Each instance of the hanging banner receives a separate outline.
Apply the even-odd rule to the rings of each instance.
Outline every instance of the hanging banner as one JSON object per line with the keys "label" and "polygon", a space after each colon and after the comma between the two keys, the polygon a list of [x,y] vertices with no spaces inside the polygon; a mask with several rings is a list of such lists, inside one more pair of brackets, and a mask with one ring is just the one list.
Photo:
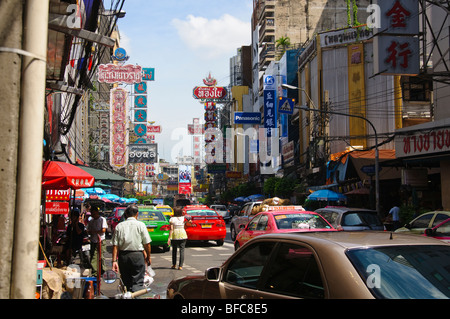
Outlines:
{"label": "hanging banner", "polygon": [[59,215],[64,215],[69,213],[69,202],[46,202],[45,205],[45,212],[46,214]]}
{"label": "hanging banner", "polygon": [[128,92],[122,88],[115,88],[111,90],[110,97],[110,127],[111,125],[110,134],[110,166],[118,168],[126,167],[128,158],[127,154],[128,132],[128,127],[126,119],[127,117],[127,98]]}

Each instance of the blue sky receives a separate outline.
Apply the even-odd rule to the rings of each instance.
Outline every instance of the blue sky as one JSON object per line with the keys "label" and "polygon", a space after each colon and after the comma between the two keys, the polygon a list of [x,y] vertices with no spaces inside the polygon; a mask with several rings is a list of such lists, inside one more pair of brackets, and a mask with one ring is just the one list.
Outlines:
{"label": "blue sky", "polygon": [[126,0],[123,9],[126,13],[125,17],[119,20],[118,24],[121,37],[121,45],[127,52],[130,57],[128,63],[155,68],[155,81],[148,82],[148,120],[153,121],[162,126],[162,134],[156,134],[156,141],[159,145],[159,156],[173,163],[176,155],[191,155],[191,137],[184,135],[194,116],[203,119],[204,107],[192,97],[193,87],[203,85],[202,80],[210,73],[218,82],[218,86],[227,86],[229,82],[229,59],[236,54],[238,47],[251,44],[251,28],[252,0],[164,0],[158,1],[150,0]]}

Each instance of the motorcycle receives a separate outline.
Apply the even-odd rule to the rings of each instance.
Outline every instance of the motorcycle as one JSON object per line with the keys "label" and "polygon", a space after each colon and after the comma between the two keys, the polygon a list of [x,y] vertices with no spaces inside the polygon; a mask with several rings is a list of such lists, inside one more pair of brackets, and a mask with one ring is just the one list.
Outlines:
{"label": "motorcycle", "polygon": [[[113,299],[135,299],[146,294],[150,293],[152,289],[149,286],[153,281],[150,276],[151,280],[146,279],[144,282],[144,288],[138,291],[134,292],[129,292],[123,283],[122,279],[120,277],[115,271],[111,270],[106,270],[102,277],[104,284],[114,284],[118,279],[119,283],[118,288],[119,293],[115,294]],[[159,295],[154,294],[150,296],[144,298],[146,299],[160,299]],[[108,297],[103,295],[95,297],[95,299],[111,299]]]}

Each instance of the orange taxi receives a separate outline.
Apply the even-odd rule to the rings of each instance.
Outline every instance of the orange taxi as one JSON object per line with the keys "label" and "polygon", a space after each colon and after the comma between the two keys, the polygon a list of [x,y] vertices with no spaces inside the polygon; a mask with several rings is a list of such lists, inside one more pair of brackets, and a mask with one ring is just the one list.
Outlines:
{"label": "orange taxi", "polygon": [[205,205],[188,205],[183,208],[183,214],[186,217],[187,221],[185,225],[186,232],[188,236],[188,241],[207,241],[211,240],[216,242],[218,246],[223,246],[226,234],[226,225],[224,219],[214,210]]}

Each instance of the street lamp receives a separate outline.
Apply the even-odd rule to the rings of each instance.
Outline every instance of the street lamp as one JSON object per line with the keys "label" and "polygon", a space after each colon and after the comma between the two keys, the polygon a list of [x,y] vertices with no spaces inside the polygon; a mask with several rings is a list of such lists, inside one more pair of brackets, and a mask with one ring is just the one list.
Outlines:
{"label": "street lamp", "polygon": [[[379,160],[378,139],[377,132],[375,127],[371,121],[364,117],[359,115],[344,113],[333,111],[328,111],[322,110],[315,108],[308,108],[305,106],[300,107],[295,107],[295,108],[306,111],[310,111],[323,113],[330,114],[340,115],[350,117],[358,118],[363,120],[367,122],[372,128],[374,132],[375,138],[375,184],[376,210],[378,215],[380,215],[380,210],[379,187]],[[312,104],[315,105],[311,99],[304,89],[289,85],[285,84],[281,84],[282,88],[289,89],[295,89],[303,91]]]}

